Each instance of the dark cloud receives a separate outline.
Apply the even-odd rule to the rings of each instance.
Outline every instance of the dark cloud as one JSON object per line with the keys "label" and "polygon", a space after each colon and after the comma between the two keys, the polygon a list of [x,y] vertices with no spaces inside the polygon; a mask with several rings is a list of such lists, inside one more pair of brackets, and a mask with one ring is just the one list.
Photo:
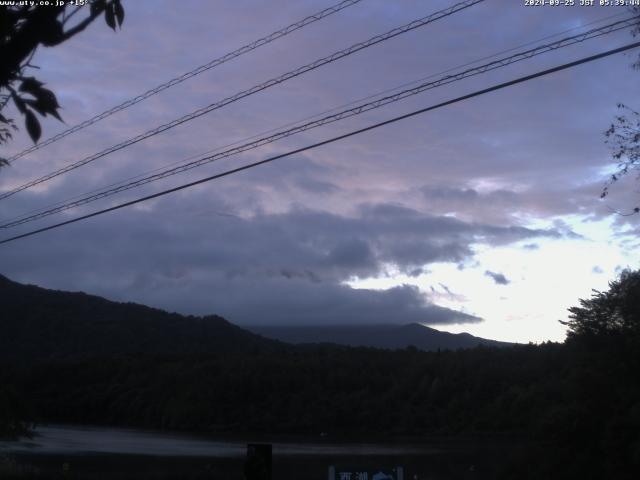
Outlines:
{"label": "dark cloud", "polygon": [[121,300],[133,300],[187,313],[222,313],[234,320],[255,324],[257,318],[283,322],[311,323],[317,321],[369,322],[373,321],[439,323],[473,321],[477,318],[432,305],[417,289],[406,286],[384,291],[358,290],[344,285],[349,279],[383,276],[389,266],[411,275],[422,273],[425,266],[434,262],[463,262],[473,256],[472,244],[481,243],[500,245],[535,237],[558,237],[558,232],[464,222],[450,217],[433,216],[396,204],[369,204],[359,207],[350,216],[300,208],[282,213],[258,212],[248,217],[222,213],[227,208],[224,202],[201,204],[205,194],[182,199],[179,207],[173,199],[164,198],[148,209],[128,210],[8,245],[0,251],[4,274],[19,281],[28,281],[62,289],[83,290]]}
{"label": "dark cloud", "polygon": [[319,194],[331,194],[336,192],[339,188],[332,183],[315,179],[305,176],[301,176],[294,181],[297,187],[301,189],[312,193]]}
{"label": "dark cloud", "polygon": [[[422,186],[419,190],[424,200],[424,207],[434,213],[455,213],[461,218],[478,220],[491,223],[506,224],[519,223],[522,215],[542,218],[575,213],[581,213],[600,218],[607,213],[599,201],[599,194],[600,183],[585,185],[572,189],[569,183],[562,184],[551,182],[534,188],[530,187],[517,191],[500,188],[481,192],[476,189],[454,186],[430,185]],[[570,237],[578,238],[568,225],[563,223],[557,227]]]}
{"label": "dark cloud", "polygon": [[428,185],[421,188],[422,195],[429,201],[440,203],[444,205],[471,206],[476,202],[481,201],[497,203],[505,205],[509,205],[513,208],[518,202],[518,194],[512,191],[503,189],[499,189],[486,193],[481,193],[472,188],[458,188],[453,186],[433,185]]}
{"label": "dark cloud", "polygon": [[490,271],[486,269],[485,274],[485,276],[492,278],[495,283],[499,285],[508,285],[510,282],[506,277],[504,274]]}
{"label": "dark cloud", "polygon": [[472,323],[480,322],[481,318],[431,304],[416,287],[405,285],[384,290],[354,289],[343,285],[325,284],[313,285],[307,282],[292,282],[279,278],[266,282],[245,277],[234,283],[224,282],[224,298],[220,294],[218,304],[221,312],[241,324],[305,324],[309,325],[330,324],[404,324],[414,322],[429,324]]}

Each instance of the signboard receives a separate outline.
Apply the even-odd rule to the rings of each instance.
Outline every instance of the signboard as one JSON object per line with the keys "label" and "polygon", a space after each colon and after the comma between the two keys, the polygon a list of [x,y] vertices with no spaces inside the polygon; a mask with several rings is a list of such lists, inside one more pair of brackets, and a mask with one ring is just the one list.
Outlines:
{"label": "signboard", "polygon": [[328,470],[328,480],[403,480],[403,467],[383,468],[384,469],[370,468],[344,467],[330,466]]}

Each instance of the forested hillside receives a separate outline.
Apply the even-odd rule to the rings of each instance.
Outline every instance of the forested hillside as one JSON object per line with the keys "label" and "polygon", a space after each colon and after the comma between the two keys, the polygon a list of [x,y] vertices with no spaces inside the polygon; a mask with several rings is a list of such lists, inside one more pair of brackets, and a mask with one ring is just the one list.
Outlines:
{"label": "forested hillside", "polygon": [[119,303],[83,293],[55,291],[29,285],[21,285],[0,275],[0,303],[2,310],[0,321],[0,358],[23,362],[30,362],[39,359],[72,358],[129,354],[182,354],[228,352],[242,352],[254,349],[270,349],[279,348],[279,342],[266,339],[242,329],[215,315],[201,317],[185,316],[131,303]]}

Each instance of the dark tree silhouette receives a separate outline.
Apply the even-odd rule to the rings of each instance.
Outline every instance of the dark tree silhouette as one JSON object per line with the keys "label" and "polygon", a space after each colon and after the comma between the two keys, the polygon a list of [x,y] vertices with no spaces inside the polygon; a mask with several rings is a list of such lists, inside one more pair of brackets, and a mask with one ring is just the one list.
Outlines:
{"label": "dark tree silhouette", "polygon": [[[606,139],[606,143],[612,148],[612,156],[618,163],[618,170],[612,175],[602,191],[601,198],[607,197],[609,191],[609,187],[631,171],[640,169],[640,113],[623,104],[618,104],[621,113],[615,117],[614,121],[605,133]],[[635,206],[632,213],[636,213],[640,212],[640,207]]]}
{"label": "dark tree silhouette", "polygon": [[[103,14],[107,25],[115,31],[117,25],[121,27],[124,19],[124,11],[120,0],[101,0],[83,1],[67,2],[63,5],[36,6],[20,5],[0,7],[0,82],[0,145],[10,140],[14,131],[18,129],[14,120],[3,113],[9,102],[13,102],[18,111],[24,118],[26,130],[33,141],[37,142],[42,133],[40,123],[36,114],[44,117],[51,115],[62,121],[58,111],[60,106],[54,93],[33,76],[25,75],[29,69],[35,68],[30,62],[39,46],[51,47],[59,45],[83,31],[97,18]],[[6,436],[13,437],[25,433],[27,425],[19,419],[23,417],[16,394],[11,390],[0,385],[0,437]],[[0,167],[7,164],[6,159],[0,157]]]}
{"label": "dark tree silhouette", "polygon": [[[605,132],[606,142],[612,149],[612,156],[617,162],[618,170],[610,176],[601,193],[601,198],[606,197],[609,193],[609,187],[633,170],[637,170],[640,166],[640,113],[624,104],[619,102],[618,107],[620,114],[615,117],[613,122]],[[634,37],[640,35],[640,21],[635,28],[631,32]],[[640,70],[640,56],[631,66],[634,70]],[[635,16],[640,18],[640,7],[634,7],[630,10]],[[640,212],[640,206],[636,206],[628,213],[622,215],[632,215]]]}
{"label": "dark tree silhouette", "polygon": [[569,322],[561,322],[569,327],[568,338],[588,336],[616,335],[621,334],[628,336],[638,336],[640,332],[640,271],[624,270],[617,280],[610,282],[608,291],[604,292],[596,291],[590,299],[580,299],[580,305],[569,309],[571,313]]}
{"label": "dark tree silhouette", "polygon": [[[0,144],[5,143],[12,138],[12,132],[17,129],[15,121],[2,113],[11,100],[24,119],[26,130],[33,141],[37,142],[41,135],[41,126],[36,114],[44,117],[50,114],[61,121],[58,111],[60,107],[54,93],[34,77],[26,75],[27,70],[35,68],[31,63],[38,46],[51,47],[59,45],[83,31],[99,16],[103,15],[108,26],[114,30],[124,22],[124,11],[120,0],[79,0],[75,2],[66,2],[62,5],[37,6],[21,5],[0,7],[0,107]],[[0,165],[8,163],[4,159],[0,159]]]}

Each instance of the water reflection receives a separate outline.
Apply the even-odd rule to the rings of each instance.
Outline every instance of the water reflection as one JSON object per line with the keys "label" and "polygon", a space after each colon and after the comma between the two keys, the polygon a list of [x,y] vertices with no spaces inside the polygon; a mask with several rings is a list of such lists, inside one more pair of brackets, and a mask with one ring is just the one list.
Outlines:
{"label": "water reflection", "polygon": [[[244,441],[215,441],[183,435],[134,430],[63,426],[45,426],[36,428],[35,438],[18,441],[0,441],[0,453],[62,454],[69,455],[94,454],[119,454],[142,455],[199,457],[243,457],[246,453],[246,446],[252,439]],[[300,455],[312,456],[337,455],[399,455],[433,453],[437,450],[427,446],[403,445],[354,444],[274,443],[273,450],[275,455],[293,456]]]}

